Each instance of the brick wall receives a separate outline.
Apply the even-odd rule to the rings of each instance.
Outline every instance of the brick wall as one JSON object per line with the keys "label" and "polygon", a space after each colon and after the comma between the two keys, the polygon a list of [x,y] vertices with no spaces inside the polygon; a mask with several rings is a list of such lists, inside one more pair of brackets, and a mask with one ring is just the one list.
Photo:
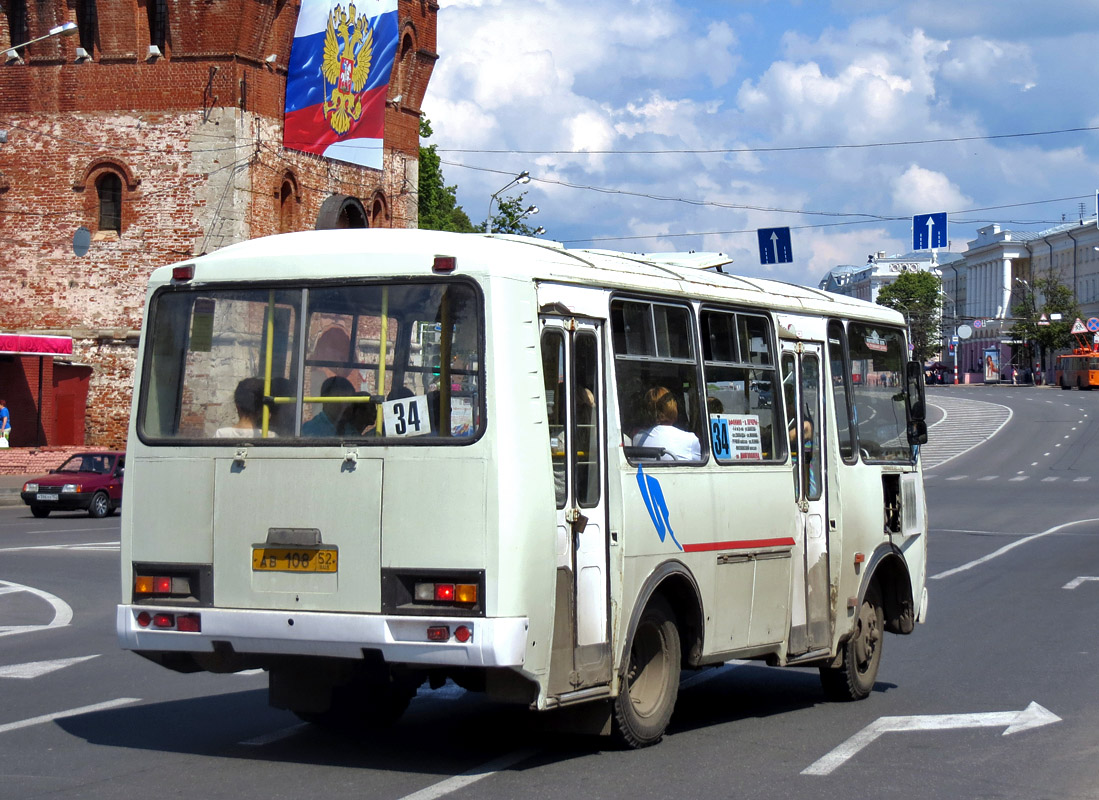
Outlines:
{"label": "brick wall", "polygon": [[[147,276],[153,268],[249,238],[314,227],[322,202],[333,193],[359,198],[375,227],[415,227],[419,111],[435,60],[437,3],[427,0],[398,0],[401,37],[388,95],[401,101],[387,103],[383,171],[365,169],[281,148],[285,71],[298,8],[295,2],[178,0],[171,4],[162,58],[147,59],[150,35],[145,3],[124,0],[101,4],[91,60],[75,64],[75,49],[86,36],[50,40],[30,47],[20,63],[0,65],[0,129],[8,131],[8,142],[0,145],[0,235],[6,255],[0,262],[0,330],[55,333],[74,336],[74,361],[92,365],[85,431],[88,445],[122,447],[125,442],[136,353]],[[100,229],[97,180],[107,172],[121,177],[121,232]],[[25,2],[30,35],[76,17],[64,0]],[[73,255],[73,235],[81,225],[93,233],[90,249],[83,258]],[[0,49],[10,45],[6,14],[0,12]],[[288,203],[281,198],[284,185],[292,187]],[[272,53],[278,56],[273,67],[264,61]]]}

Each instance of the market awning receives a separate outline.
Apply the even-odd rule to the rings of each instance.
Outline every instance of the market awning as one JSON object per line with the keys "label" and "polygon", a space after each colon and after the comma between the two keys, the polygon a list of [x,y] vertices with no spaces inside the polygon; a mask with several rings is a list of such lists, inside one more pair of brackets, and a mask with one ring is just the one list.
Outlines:
{"label": "market awning", "polygon": [[73,341],[71,337],[27,334],[10,334],[0,333],[0,354],[33,355],[73,355]]}

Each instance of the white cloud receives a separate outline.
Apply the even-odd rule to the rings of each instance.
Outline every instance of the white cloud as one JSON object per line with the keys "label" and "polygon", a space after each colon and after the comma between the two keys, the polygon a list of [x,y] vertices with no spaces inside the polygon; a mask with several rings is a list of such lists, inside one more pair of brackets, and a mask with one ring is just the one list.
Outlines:
{"label": "white cloud", "polygon": [[923,168],[913,164],[892,181],[892,195],[894,211],[899,214],[906,215],[944,211],[959,211],[969,208],[974,204],[972,199],[964,195],[944,174]]}

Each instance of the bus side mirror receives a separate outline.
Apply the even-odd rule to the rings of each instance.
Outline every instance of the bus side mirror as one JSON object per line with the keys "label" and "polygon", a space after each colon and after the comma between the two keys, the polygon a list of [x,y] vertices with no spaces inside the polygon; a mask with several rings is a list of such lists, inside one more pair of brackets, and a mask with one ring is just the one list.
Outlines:
{"label": "bus side mirror", "polygon": [[905,397],[907,418],[907,438],[910,445],[921,445],[927,442],[926,408],[923,370],[921,364],[915,361],[907,363],[906,372],[906,384]]}
{"label": "bus side mirror", "polygon": [[912,361],[907,363],[906,379],[906,393],[905,391],[907,413],[909,421],[922,421],[926,418],[925,405],[924,377],[921,365],[917,362]]}

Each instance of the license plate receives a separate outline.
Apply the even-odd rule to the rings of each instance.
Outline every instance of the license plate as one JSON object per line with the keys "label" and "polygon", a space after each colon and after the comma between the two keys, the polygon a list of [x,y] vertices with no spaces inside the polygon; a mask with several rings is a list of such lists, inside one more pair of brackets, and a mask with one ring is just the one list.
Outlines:
{"label": "license plate", "polygon": [[338,551],[334,549],[269,548],[253,548],[252,567],[254,571],[267,571],[336,573],[338,566]]}
{"label": "license plate", "polygon": [[56,501],[59,499],[59,495],[56,493],[38,493],[36,496],[36,500],[41,501]]}

